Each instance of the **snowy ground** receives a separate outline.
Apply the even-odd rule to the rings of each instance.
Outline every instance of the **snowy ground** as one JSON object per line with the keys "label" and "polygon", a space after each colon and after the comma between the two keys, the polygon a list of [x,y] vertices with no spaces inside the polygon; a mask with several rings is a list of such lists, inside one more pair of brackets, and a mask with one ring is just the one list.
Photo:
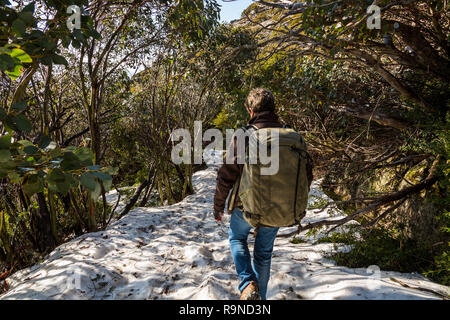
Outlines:
{"label": "snowy ground", "polygon": [[[41,263],[15,273],[7,279],[11,289],[1,299],[239,299],[238,280],[228,246],[226,225],[218,226],[212,218],[211,210],[217,167],[210,165],[209,169],[194,174],[195,194],[174,205],[155,208],[137,208],[104,231],[84,235],[58,247]],[[438,295],[416,289],[418,287],[448,295],[450,288],[431,282],[418,274],[403,274],[395,272],[380,271],[376,267],[356,269],[336,266],[334,262],[324,258],[325,253],[334,250],[332,244],[313,244],[313,238],[300,234],[308,242],[294,245],[284,238],[277,238],[272,259],[272,276],[269,284],[268,299],[441,299]],[[330,216],[330,212],[316,213],[311,209],[302,222],[316,221]],[[326,197],[320,192],[317,181],[310,193],[320,197]],[[391,280],[393,278],[414,288],[407,288]],[[340,213],[336,210],[331,210],[338,219]],[[288,232],[293,229],[283,229],[280,233]]]}

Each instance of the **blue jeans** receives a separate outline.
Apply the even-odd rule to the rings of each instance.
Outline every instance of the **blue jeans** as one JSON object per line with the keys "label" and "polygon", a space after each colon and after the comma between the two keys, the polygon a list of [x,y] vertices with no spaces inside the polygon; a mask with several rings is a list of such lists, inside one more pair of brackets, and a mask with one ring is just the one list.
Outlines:
{"label": "blue jeans", "polygon": [[244,219],[241,211],[236,208],[232,212],[229,231],[229,240],[232,254],[236,269],[241,281],[238,288],[241,293],[251,281],[255,281],[258,285],[261,297],[264,301],[266,298],[267,287],[270,276],[270,267],[274,241],[279,228],[267,227],[259,227],[254,244],[254,250],[253,265],[252,267],[251,256],[248,248],[247,239],[252,226]]}

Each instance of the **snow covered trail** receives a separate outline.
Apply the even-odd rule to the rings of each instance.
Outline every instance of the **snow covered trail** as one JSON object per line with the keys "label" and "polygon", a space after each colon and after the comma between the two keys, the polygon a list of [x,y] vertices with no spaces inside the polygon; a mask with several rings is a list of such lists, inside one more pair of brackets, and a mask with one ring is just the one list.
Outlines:
{"label": "snow covered trail", "polygon": [[[174,205],[154,208],[136,208],[126,216],[103,231],[83,235],[58,247],[41,263],[15,273],[7,279],[11,289],[1,299],[239,299],[238,280],[228,246],[227,226],[217,226],[211,213],[217,167],[211,166],[206,170],[194,173],[193,181],[197,192]],[[448,294],[449,288],[432,282],[419,275],[380,271],[375,269],[352,269],[338,266],[332,261],[324,258],[324,253],[334,250],[332,244],[316,244],[302,233],[301,237],[308,241],[301,244],[291,244],[288,239],[277,238],[272,259],[272,276],[269,284],[268,299],[440,299],[438,295],[401,286],[389,278],[395,278],[408,285]],[[328,212],[316,213],[310,209],[304,221],[316,221],[330,216]],[[315,181],[311,194],[325,198]],[[336,219],[340,213],[334,209]],[[286,228],[279,233],[291,231]]]}

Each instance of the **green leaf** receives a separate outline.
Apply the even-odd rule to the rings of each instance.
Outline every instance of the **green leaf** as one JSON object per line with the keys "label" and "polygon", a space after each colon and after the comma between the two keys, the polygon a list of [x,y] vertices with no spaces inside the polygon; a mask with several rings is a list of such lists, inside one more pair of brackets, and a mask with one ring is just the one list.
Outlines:
{"label": "green leaf", "polygon": [[22,74],[23,70],[23,66],[19,64],[17,64],[13,67],[12,71],[6,71],[7,75],[13,80],[15,80]]}
{"label": "green leaf", "polygon": [[21,63],[32,63],[33,60],[32,59],[26,52],[20,49],[16,48],[12,50],[11,57],[14,58],[18,59]]}
{"label": "green leaf", "polygon": [[27,194],[30,195],[40,192],[43,190],[43,181],[41,177],[40,177],[36,174],[31,174],[24,179],[24,183],[22,186],[23,191]]}
{"label": "green leaf", "polygon": [[[43,47],[45,48],[49,51],[53,50],[57,47],[57,43],[49,40],[48,38],[43,38],[40,42]],[[49,57],[48,57],[49,59],[51,58]]]}
{"label": "green leaf", "polygon": [[92,192],[95,191],[95,183],[96,183],[94,175],[88,172],[86,172],[80,177],[80,181],[82,185]]}
{"label": "green leaf", "polygon": [[53,54],[51,57],[53,62],[58,65],[63,65],[68,66],[68,64],[67,60],[63,57],[59,55]]}
{"label": "green leaf", "polygon": [[9,180],[13,183],[19,183],[21,182],[21,178],[19,174],[17,172],[13,171],[12,171],[8,173]]}
{"label": "green leaf", "polygon": [[74,48],[79,49],[81,47],[81,43],[77,40],[72,40],[72,41],[71,43]]}
{"label": "green leaf", "polygon": [[91,29],[91,32],[90,32],[94,39],[99,40],[103,39],[102,38],[101,34],[96,30],[95,29]]}
{"label": "green leaf", "polygon": [[0,138],[0,149],[8,149],[10,147],[11,143],[11,136],[9,135],[5,135]]}
{"label": "green leaf", "polygon": [[13,70],[13,69],[15,65],[14,61],[11,57],[10,55],[2,53],[1,55],[0,53],[0,70],[4,70],[2,71],[9,70]]}
{"label": "green leaf", "polygon": [[19,111],[19,112],[25,110],[27,107],[27,102],[25,101],[20,102],[16,103],[10,107],[12,108],[10,109],[14,110]]}
{"label": "green leaf", "polygon": [[34,19],[33,18],[33,12],[31,11],[24,11],[20,13],[19,14],[19,18],[27,24],[31,24],[32,23]]}
{"label": "green leaf", "polygon": [[65,181],[65,177],[64,174],[61,169],[57,168],[52,170],[51,170],[49,174],[46,177],[47,182],[53,183],[55,184],[59,183],[63,183]]}
{"label": "green leaf", "polygon": [[35,38],[40,39],[45,35],[42,31],[38,30],[33,30],[30,34],[31,37]]}
{"label": "green leaf", "polygon": [[19,35],[23,35],[26,31],[26,27],[24,21],[23,21],[20,19],[16,19],[12,24],[12,31]]}
{"label": "green leaf", "polygon": [[79,159],[83,161],[86,160],[91,159],[93,158],[93,154],[90,148],[85,147],[81,147],[77,149],[76,149],[74,153],[78,156]]}
{"label": "green leaf", "polygon": [[94,156],[91,150],[91,149],[84,147],[80,148],[78,148],[74,153],[76,154],[80,161],[80,164],[83,166],[91,166],[93,163]]}
{"label": "green leaf", "polygon": [[8,115],[7,115],[6,111],[2,108],[0,106],[0,120],[3,121],[6,119]]}
{"label": "green leaf", "polygon": [[111,179],[103,180],[102,183],[104,187],[105,191],[109,191],[111,189],[112,183],[112,176]]}
{"label": "green leaf", "polygon": [[75,39],[81,42],[84,42],[86,39],[82,32],[80,31],[82,30],[77,29],[73,31],[73,36],[74,34]]}
{"label": "green leaf", "polygon": [[90,193],[92,199],[96,201],[100,195],[101,193],[101,186],[96,180],[95,182],[95,186],[94,190]]}
{"label": "green leaf", "polygon": [[38,144],[39,148],[43,149],[49,146],[51,142],[51,139],[47,136],[42,136],[39,140]]}
{"label": "green leaf", "polygon": [[47,175],[46,179],[49,189],[55,192],[61,193],[61,194],[65,195],[70,189],[72,185],[75,180],[72,176],[72,175],[67,173],[63,173],[60,169],[54,169]]}
{"label": "green leaf", "polygon": [[9,150],[7,149],[0,149],[0,162],[5,162],[9,160],[11,156],[11,154]]}
{"label": "green leaf", "polygon": [[110,175],[102,172],[93,172],[92,174],[98,178],[102,181],[110,180],[113,178]]}
{"label": "green leaf", "polygon": [[78,183],[73,177],[73,176],[67,173],[65,173],[65,181],[63,184],[59,184],[58,186],[59,192],[63,194],[63,195],[67,194],[71,187],[75,187],[79,184]]}
{"label": "green leaf", "polygon": [[27,146],[25,147],[24,148],[24,152],[29,155],[33,155],[34,154],[38,151],[40,150],[37,147],[33,146]]}
{"label": "green leaf", "polygon": [[79,158],[73,153],[71,152],[67,152],[66,150],[63,155],[63,160],[60,165],[63,170],[67,171],[80,169],[81,167]]}
{"label": "green leaf", "polygon": [[52,60],[51,56],[45,55],[47,56],[43,56],[41,59],[42,64],[46,65],[47,66],[51,65],[52,64]]}
{"label": "green leaf", "polygon": [[31,141],[27,140],[19,140],[17,143],[25,147],[28,146],[33,146],[33,143]]}
{"label": "green leaf", "polygon": [[14,123],[20,131],[29,132],[31,132],[32,127],[30,121],[22,114],[19,115],[12,118]]}
{"label": "green leaf", "polygon": [[61,156],[62,152],[63,151],[59,148],[50,149],[48,147],[44,150],[48,151],[49,149],[48,155],[51,158],[56,158]]}

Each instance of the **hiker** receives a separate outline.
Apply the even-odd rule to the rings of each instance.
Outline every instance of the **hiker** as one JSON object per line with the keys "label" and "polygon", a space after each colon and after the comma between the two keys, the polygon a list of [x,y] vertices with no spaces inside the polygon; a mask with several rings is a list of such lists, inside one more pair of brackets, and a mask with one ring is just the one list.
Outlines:
{"label": "hiker", "polygon": [[[306,145],[300,135],[292,129],[284,127],[279,121],[275,111],[275,99],[271,92],[262,88],[255,88],[249,94],[245,103],[246,108],[250,115],[250,119],[247,126],[242,129],[256,135],[265,130],[277,130],[279,134],[279,168],[276,174],[266,176],[266,185],[258,185],[258,181],[255,177],[260,175],[260,166],[239,162],[238,157],[239,144],[242,140],[235,138],[228,148],[234,148],[233,161],[225,162],[218,171],[214,201],[214,216],[216,221],[220,222],[224,213],[225,204],[230,191],[232,191],[228,202],[228,212],[231,216],[229,230],[229,239],[231,251],[236,269],[240,279],[238,288],[241,293],[241,300],[265,300],[270,273],[271,258],[275,239],[280,226],[290,226],[299,223],[306,213],[307,198],[312,180],[312,161],[306,151]],[[248,235],[253,227],[255,236],[253,260],[253,265],[247,242]],[[248,148],[248,138],[244,146]],[[241,201],[242,195],[246,198]],[[229,149],[227,153],[233,151]]]}

